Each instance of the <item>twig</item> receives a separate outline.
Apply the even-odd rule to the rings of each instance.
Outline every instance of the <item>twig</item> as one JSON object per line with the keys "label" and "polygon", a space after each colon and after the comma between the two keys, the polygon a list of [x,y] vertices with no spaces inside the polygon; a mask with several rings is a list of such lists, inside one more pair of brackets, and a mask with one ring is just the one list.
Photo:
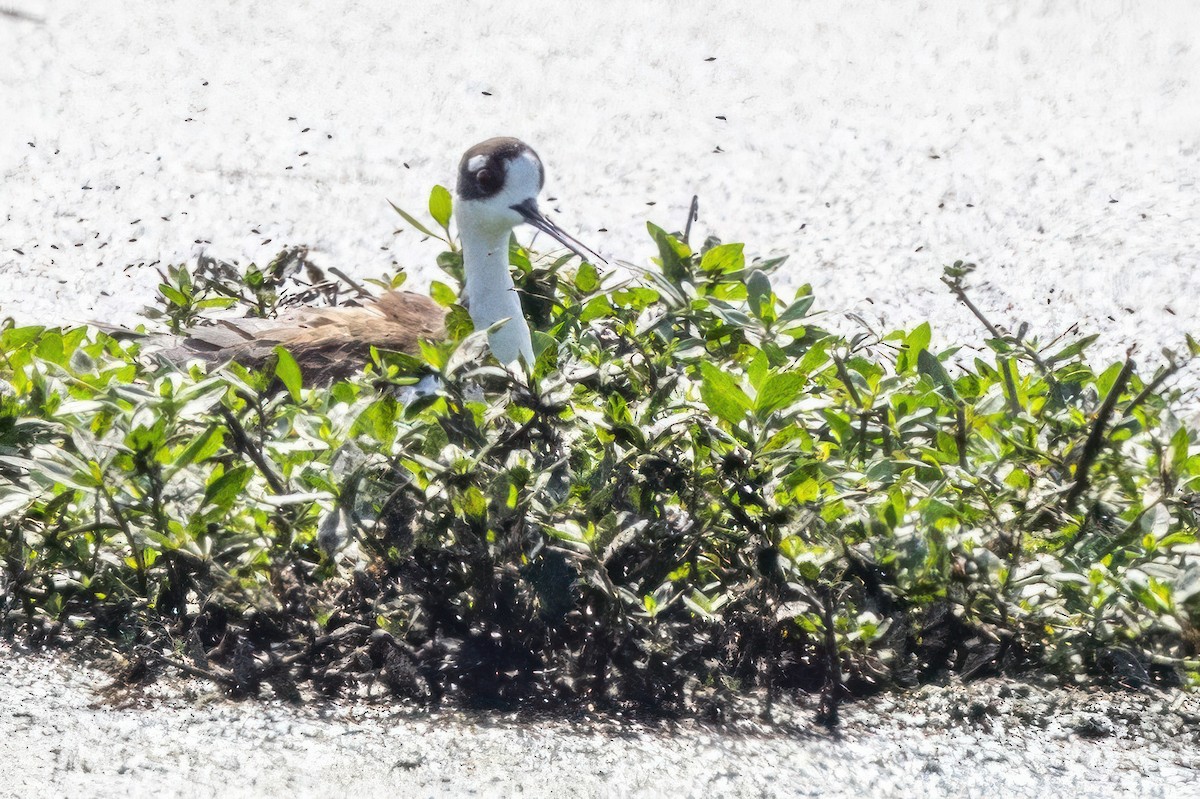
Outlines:
{"label": "twig", "polygon": [[373,295],[354,280],[348,276],[337,267],[329,267],[328,271],[333,274],[346,283],[357,292],[359,296],[364,297],[373,297]]}
{"label": "twig", "polygon": [[857,391],[850,376],[843,360],[839,355],[833,353],[833,358],[840,378],[846,387],[852,399],[857,407],[862,408],[863,404],[860,396]]}
{"label": "twig", "polygon": [[840,660],[834,627],[832,589],[824,585],[820,591],[822,602],[822,626],[824,627],[825,683],[822,689],[817,719],[818,723],[830,729],[838,727],[839,721],[839,707],[842,699],[843,685]]}
{"label": "twig", "polygon": [[1177,361],[1172,361],[1169,366],[1158,375],[1137,394],[1129,403],[1125,408],[1123,412],[1127,415],[1145,401],[1148,397],[1152,395],[1172,376],[1179,371],[1183,364]]}
{"label": "twig", "polygon": [[1089,472],[1103,445],[1105,428],[1128,381],[1134,368],[1134,363],[1131,356],[1128,355],[1114,383],[1105,398],[1095,417],[1092,428],[1087,439],[1079,462],[1076,468],[1076,480],[1065,500],[1068,510],[1073,509],[1089,483]]}
{"label": "twig", "polygon": [[222,406],[220,411],[234,439],[235,448],[241,453],[250,459],[260,471],[272,489],[277,494],[284,494],[288,491],[280,478],[274,474],[260,452],[252,445],[247,433],[235,416],[231,413],[229,409]]}
{"label": "twig", "polygon": [[959,465],[964,471],[967,467],[967,444],[966,423],[964,407],[964,403],[960,400],[956,405],[956,445]]}
{"label": "twig", "polygon": [[193,676],[234,687],[238,687],[238,682],[233,674],[222,669],[212,668],[204,669],[170,657],[147,646],[139,646],[138,651],[166,665],[173,667]]}
{"label": "twig", "polygon": [[688,245],[691,228],[694,221],[698,220],[698,195],[694,195],[691,202],[683,236],[683,242]]}
{"label": "twig", "polygon": [[1049,378],[1051,383],[1055,383],[1052,377],[1052,371],[1047,364],[1033,347],[1024,341],[1024,326],[1017,336],[1003,334],[970,299],[960,281],[942,277],[942,282],[948,286],[955,295],[985,327],[993,338],[1015,342],[1045,375]]}

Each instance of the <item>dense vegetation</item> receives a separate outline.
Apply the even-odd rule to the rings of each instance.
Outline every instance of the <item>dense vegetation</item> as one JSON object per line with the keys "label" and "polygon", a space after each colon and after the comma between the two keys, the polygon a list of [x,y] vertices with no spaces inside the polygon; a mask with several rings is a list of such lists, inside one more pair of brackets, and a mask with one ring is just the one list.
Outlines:
{"label": "dense vegetation", "polygon": [[[652,225],[655,265],[629,280],[511,249],[539,353],[531,375],[514,376],[492,362],[457,297],[462,261],[449,235],[449,196],[439,189],[430,205],[449,245],[431,295],[449,309],[450,340],[428,344],[418,356],[376,351],[362,374],[331,386],[305,387],[296,361],[281,349],[272,368],[177,369],[154,358],[150,344],[83,329],[4,326],[0,337],[0,625],[38,641],[100,636],[148,667],[168,662],[250,694],[268,687],[289,697],[304,683],[329,693],[368,683],[422,699],[719,713],[723,696],[757,689],[822,692],[827,719],[841,697],[958,673],[967,678],[1033,669],[1136,686],[1200,682],[1199,453],[1195,436],[1170,413],[1167,379],[1183,362],[1175,359],[1144,379],[1129,361],[1096,371],[1084,359],[1088,338],[1048,347],[988,323],[988,357],[933,349],[929,324],[905,332],[834,334],[819,326],[808,286],[785,301],[771,284],[781,260],[747,261],[741,245],[707,241],[700,250]],[[179,331],[218,307],[269,316],[293,301],[335,301],[349,281],[328,281],[298,249],[246,274],[213,260],[165,272],[157,315]],[[403,388],[427,373],[439,376],[440,390],[406,403]],[[969,263],[947,267],[945,282],[968,304]]]}

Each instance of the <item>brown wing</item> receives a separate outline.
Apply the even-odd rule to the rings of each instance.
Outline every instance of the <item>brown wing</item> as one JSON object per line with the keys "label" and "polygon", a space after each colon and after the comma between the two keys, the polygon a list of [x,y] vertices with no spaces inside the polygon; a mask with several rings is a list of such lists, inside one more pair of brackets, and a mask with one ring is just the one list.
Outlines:
{"label": "brown wing", "polygon": [[178,363],[198,357],[213,363],[232,360],[257,368],[273,357],[275,346],[282,345],[288,349],[300,364],[306,383],[323,383],[355,373],[366,360],[371,346],[384,350],[416,352],[419,340],[437,340],[445,337],[445,309],[426,296],[409,292],[391,291],[360,306],[293,309],[274,319],[248,319],[220,320],[216,324],[194,329],[176,346],[161,353],[170,360]]}

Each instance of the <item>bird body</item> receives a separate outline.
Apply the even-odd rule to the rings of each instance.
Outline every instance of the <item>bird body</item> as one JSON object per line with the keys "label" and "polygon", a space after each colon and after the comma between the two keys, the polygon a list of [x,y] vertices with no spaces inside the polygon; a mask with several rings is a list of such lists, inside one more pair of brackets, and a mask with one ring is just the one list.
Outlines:
{"label": "bird body", "polygon": [[301,365],[306,382],[319,384],[346,377],[359,370],[369,356],[370,347],[411,353],[417,351],[420,340],[438,340],[445,336],[445,309],[426,296],[412,292],[389,291],[360,305],[292,308],[272,318],[221,319],[210,325],[198,326],[159,351],[167,360],[179,363],[198,358],[214,363],[234,361],[253,367],[261,366],[274,358],[276,345],[285,347]]}
{"label": "bird body", "polygon": [[[509,241],[513,228],[525,222],[543,231],[586,260],[593,253],[547,219],[538,209],[536,199],[545,181],[542,163],[532,148],[515,138],[492,138],[467,150],[460,163],[455,214],[462,246],[466,305],[477,330],[488,330],[489,347],[499,362],[507,366],[533,365],[532,337],[509,267]],[[349,375],[361,367],[372,347],[414,353],[421,340],[436,340],[445,337],[445,309],[424,295],[393,291],[355,305],[292,308],[271,319],[224,319],[196,328],[160,352],[175,363],[198,357],[213,363],[233,360],[255,367],[273,358],[275,346],[285,346],[301,366],[307,382],[320,383]]]}

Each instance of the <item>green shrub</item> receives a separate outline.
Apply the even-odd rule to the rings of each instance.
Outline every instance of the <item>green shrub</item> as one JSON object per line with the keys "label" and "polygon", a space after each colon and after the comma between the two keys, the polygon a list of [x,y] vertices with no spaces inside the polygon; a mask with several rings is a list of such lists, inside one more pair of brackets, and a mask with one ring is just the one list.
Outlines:
{"label": "green shrub", "polygon": [[[0,546],[3,624],[38,639],[95,633],[143,657],[184,666],[251,693],[265,683],[287,696],[303,681],[329,692],[370,677],[402,695],[496,703],[631,705],[663,711],[702,709],[708,697],[754,689],[823,691],[832,716],[839,696],[932,680],[954,670],[968,677],[1038,668],[1068,677],[1133,684],[1198,682],[1200,554],[1196,533],[1200,460],[1194,436],[1169,410],[1176,358],[1145,383],[1129,361],[1096,372],[1083,357],[1090,338],[1053,350],[989,327],[988,358],[933,348],[932,329],[840,335],[820,327],[808,286],[785,301],[771,283],[782,260],[747,261],[741,245],[707,241],[700,251],[651,224],[658,259],[628,280],[511,249],[535,337],[537,361],[528,377],[515,377],[488,360],[452,285],[436,283],[434,296],[449,305],[451,338],[411,355],[376,351],[361,376],[326,387],[305,388],[298,364],[282,350],[272,370],[176,368],[155,362],[149,345],[88,331],[6,326],[0,333]],[[323,293],[278,269],[239,275],[206,263],[195,275],[178,267],[165,276],[160,313],[176,331],[217,305],[269,316],[290,296],[312,300]],[[405,404],[401,389],[427,373],[440,377],[440,391]],[[965,302],[969,263],[947,267],[946,282]],[[461,256],[453,247],[438,262],[457,285]],[[292,251],[272,265],[298,263]]]}

